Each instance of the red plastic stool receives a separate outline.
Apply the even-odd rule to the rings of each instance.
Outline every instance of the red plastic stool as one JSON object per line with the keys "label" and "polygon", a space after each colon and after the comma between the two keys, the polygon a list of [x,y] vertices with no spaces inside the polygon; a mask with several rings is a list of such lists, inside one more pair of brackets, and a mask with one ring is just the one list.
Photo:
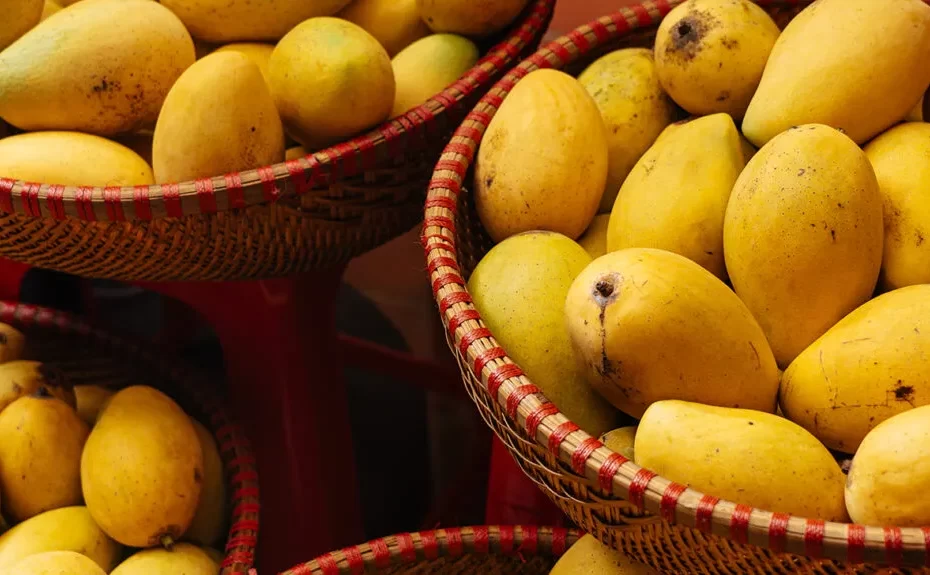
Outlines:
{"label": "red plastic stool", "polygon": [[493,440],[486,512],[486,521],[490,524],[522,524],[564,526],[566,522],[565,516],[561,511],[523,472],[498,437],[494,436]]}

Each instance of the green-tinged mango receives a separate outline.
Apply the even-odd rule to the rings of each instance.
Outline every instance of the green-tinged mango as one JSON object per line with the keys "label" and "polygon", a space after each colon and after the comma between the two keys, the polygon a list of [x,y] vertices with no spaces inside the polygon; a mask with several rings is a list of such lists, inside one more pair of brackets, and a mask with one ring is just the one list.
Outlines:
{"label": "green-tinged mango", "polygon": [[477,62],[479,55],[478,47],[469,39],[453,34],[434,34],[418,40],[398,53],[391,62],[396,84],[395,98],[391,116],[396,116],[424,103],[429,98],[437,94],[457,80]]}

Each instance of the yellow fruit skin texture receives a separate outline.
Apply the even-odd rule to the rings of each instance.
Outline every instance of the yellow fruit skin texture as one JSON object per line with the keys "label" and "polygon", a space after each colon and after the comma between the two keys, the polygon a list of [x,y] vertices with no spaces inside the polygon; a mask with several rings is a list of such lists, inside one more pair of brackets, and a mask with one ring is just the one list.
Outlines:
{"label": "yellow fruit skin texture", "polygon": [[748,139],[759,147],[792,126],[814,123],[828,125],[842,130],[859,145],[905,118],[930,82],[930,8],[918,0],[891,0],[884,2],[869,0],[820,0],[795,17],[784,30],[772,51],[760,84],[746,114],[742,128]]}
{"label": "yellow fruit skin texture", "polygon": [[44,0],[0,0],[0,12],[4,15],[3,20],[0,24],[0,52],[38,23],[42,16],[44,5]]}
{"label": "yellow fruit skin texture", "polygon": [[607,252],[636,247],[650,247],[675,252],[694,261],[721,279],[727,278],[723,250],[723,224],[730,193],[744,166],[739,134],[730,116],[726,114],[715,114],[669,126],[637,163],[623,184],[612,211],[608,231]]}
{"label": "yellow fruit skin texture", "polygon": [[702,115],[726,112],[738,120],[743,117],[763,74],[770,53],[780,33],[778,27],[765,10],[749,0],[689,0],[671,11],[663,20],[657,33],[655,45],[656,68],[663,87],[672,99],[691,114]]}
{"label": "yellow fruit skin texture", "polygon": [[0,323],[0,363],[4,363],[21,359],[23,356],[25,348],[25,338],[23,334],[13,327],[6,324]]}
{"label": "yellow fruit skin texture", "polygon": [[848,520],[843,495],[845,477],[831,453],[803,428],[777,415],[744,409],[714,407],[682,401],[671,400],[654,403],[639,422],[634,448],[637,464],[673,481],[722,499],[771,511],[830,521]]}
{"label": "yellow fruit skin texture", "polygon": [[477,154],[475,169],[475,201],[479,218],[493,240],[499,241],[518,233],[535,229],[554,231],[575,239],[587,228],[597,211],[607,177],[608,151],[606,129],[595,102],[576,79],[560,71],[543,69],[531,72],[515,86],[489,124]]}
{"label": "yellow fruit skin texture", "polygon": [[479,37],[488,35],[502,30],[512,23],[529,2],[529,0],[416,0],[417,7],[422,18],[431,30],[438,33],[446,32]]}
{"label": "yellow fruit skin texture", "polygon": [[225,559],[225,554],[214,548],[206,547],[201,549],[213,560],[219,570],[219,567]]}
{"label": "yellow fruit skin texture", "polygon": [[930,283],[930,124],[916,122],[902,124],[882,134],[867,145],[865,151],[874,169],[883,198],[884,236],[882,267],[880,282],[884,288],[893,289],[915,284]]}
{"label": "yellow fruit skin texture", "polygon": [[[211,54],[198,61],[185,71],[170,91],[156,125],[153,142],[153,168],[157,182],[179,182],[256,168],[280,162],[284,160],[284,137],[283,128],[272,98],[258,67],[244,54],[233,52]],[[222,90],[215,89],[219,85],[225,86]]]}
{"label": "yellow fruit skin texture", "polygon": [[743,152],[743,156],[746,163],[747,163],[754,157],[758,150],[744,136],[740,134],[741,147]]}
{"label": "yellow fruit skin texture", "polygon": [[600,214],[595,217],[589,226],[582,235],[578,238],[577,243],[588,252],[593,260],[607,253],[607,236],[610,214]]}
{"label": "yellow fruit skin texture", "polygon": [[562,313],[566,295],[573,280],[591,260],[583,249],[565,236],[549,232],[528,232],[510,238],[495,246],[478,264],[468,282],[468,289],[484,321],[500,344],[529,377],[563,413],[589,434],[596,436],[617,426],[619,413],[591,388],[575,361]]}
{"label": "yellow fruit skin texture", "polygon": [[213,43],[226,43],[240,41],[277,41],[296,26],[310,18],[333,15],[347,5],[349,0],[159,0],[179,16],[195,39]]}
{"label": "yellow fruit skin texture", "polygon": [[0,487],[4,516],[14,521],[23,521],[46,511],[79,504],[81,500],[80,467],[81,453],[90,430],[71,406],[55,398],[30,396],[18,399],[0,413],[0,477]]}
{"label": "yellow fruit skin texture", "polygon": [[908,114],[904,121],[911,122],[922,122],[925,120],[923,111],[924,107],[925,97],[922,96],[920,100]]}
{"label": "yellow fruit skin texture", "polygon": [[44,0],[44,4],[43,9],[40,20],[44,20],[61,10],[63,6],[52,0]]}
{"label": "yellow fruit skin texture", "polygon": [[429,29],[420,17],[415,0],[354,0],[336,16],[359,25],[376,38],[392,57],[409,45],[430,33]]}
{"label": "yellow fruit skin texture", "polygon": [[303,157],[307,155],[306,150],[301,146],[293,146],[295,147],[288,148],[285,153],[285,159],[289,161],[290,160],[298,159]]}
{"label": "yellow fruit skin texture", "polygon": [[72,551],[52,551],[27,557],[12,567],[11,572],[7,575],[107,575],[95,562],[83,555]]}
{"label": "yellow fruit skin texture", "polygon": [[415,42],[396,55],[391,62],[396,84],[396,94],[391,116],[396,116],[424,103],[429,98],[435,95],[457,80],[477,62],[479,55],[478,47],[469,39],[452,34],[433,34]]}
{"label": "yellow fruit skin texture", "polygon": [[376,39],[359,26],[337,18],[316,18],[300,23],[277,44],[269,63],[269,73],[273,96],[288,134],[309,150],[314,151],[348,138],[389,118],[394,101],[395,83],[389,56]]}
{"label": "yellow fruit skin texture", "polygon": [[144,547],[158,545],[166,535],[176,541],[188,529],[196,511],[204,475],[203,453],[194,428],[188,416],[167,396],[147,386],[134,386],[124,389],[113,396],[90,435],[82,455],[81,474],[84,498],[93,518],[110,537],[127,546]]}
{"label": "yellow fruit skin texture", "polygon": [[147,0],[97,0],[76,4],[42,22],[0,54],[0,116],[10,124],[26,130],[70,130],[106,135],[132,131],[154,121],[172,84],[194,60],[193,42],[180,20],[161,4]]}
{"label": "yellow fruit skin texture", "polygon": [[661,88],[651,50],[639,48],[616,50],[600,58],[589,66],[578,76],[578,80],[593,97],[602,115],[607,131],[609,154],[608,176],[598,212],[610,212],[620,188],[629,173],[638,160],[654,142],[664,128],[673,121],[675,113],[674,105]]}
{"label": "yellow fruit skin texture", "polygon": [[212,558],[203,550],[186,542],[174,546],[171,551],[159,548],[140,551],[126,560],[112,571],[110,575],[216,575],[217,567]]}
{"label": "yellow fruit skin texture", "polygon": [[76,405],[77,413],[88,426],[93,427],[97,420],[102,409],[114,394],[114,391],[97,385],[81,385],[73,387],[76,398]]}
{"label": "yellow fruit skin texture", "polygon": [[762,148],[742,172],[731,194],[724,226],[724,246],[727,269],[734,289],[756,317],[765,332],[780,366],[784,367],[839,320],[868,299],[874,291],[881,262],[883,232],[881,198],[874,172],[864,153],[848,137],[825,125],[807,125],[789,130]]}
{"label": "yellow fruit skin texture", "polygon": [[866,436],[854,457],[847,481],[845,493],[846,506],[853,521],[862,525],[909,527],[922,527],[930,525],[930,500],[925,496],[923,491],[930,482],[930,406],[923,406],[894,416],[879,425]]}
{"label": "yellow fruit skin texture", "polygon": [[730,407],[736,406],[770,412],[775,411],[778,375],[774,359],[762,331],[745,306],[725,284],[694,262],[671,252],[647,248],[634,248],[610,253],[594,261],[575,279],[566,298],[565,315],[573,346],[591,384],[616,407],[638,419],[653,402],[672,398]]}
{"label": "yellow fruit skin texture", "polygon": [[550,572],[550,575],[659,575],[656,571],[645,565],[637,563],[624,554],[605,545],[589,534],[580,538],[559,560]]}
{"label": "yellow fruit skin texture", "polygon": [[637,426],[629,426],[613,430],[601,436],[599,440],[610,450],[626,457],[630,460],[634,460],[634,451],[635,435],[637,430]]}
{"label": "yellow fruit skin texture", "polygon": [[14,360],[0,364],[0,413],[15,401],[25,396],[38,392],[40,388],[54,397],[63,401],[74,409],[76,402],[74,388],[60,372],[37,361],[25,360]]}
{"label": "yellow fruit skin texture", "polygon": [[118,563],[122,548],[105,534],[93,520],[85,506],[73,506],[45,512],[15,526],[0,537],[0,569],[4,571],[28,556],[50,551],[73,551],[78,552],[90,558],[107,573]]}
{"label": "yellow fruit skin texture", "polygon": [[200,422],[192,420],[202,450],[204,461],[204,471],[203,486],[196,514],[189,528],[183,538],[201,545],[208,546],[221,542],[223,537],[227,519],[227,503],[224,467],[223,462],[219,454],[216,442],[212,435]]}
{"label": "yellow fruit skin texture", "polygon": [[930,285],[915,285],[886,293],[862,305],[835,325],[794,360],[783,375],[780,402],[785,416],[806,428],[828,447],[852,454],[870,430],[888,418],[916,406],[930,404],[930,384],[925,376],[930,369],[930,344],[925,334],[930,333]]}
{"label": "yellow fruit skin texture", "polygon": [[225,45],[218,48],[213,52],[237,52],[244,55],[257,65],[264,79],[269,83],[269,75],[268,71],[270,59],[275,47],[273,44],[261,43],[254,42],[252,43],[234,43]]}

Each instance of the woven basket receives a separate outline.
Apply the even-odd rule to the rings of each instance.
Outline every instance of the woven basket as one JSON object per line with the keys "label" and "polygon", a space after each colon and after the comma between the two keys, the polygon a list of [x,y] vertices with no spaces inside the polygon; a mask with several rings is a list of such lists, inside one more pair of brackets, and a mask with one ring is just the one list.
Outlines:
{"label": "woven basket", "polygon": [[116,389],[138,384],[159,388],[172,397],[191,415],[206,425],[213,433],[225,465],[231,513],[230,523],[221,575],[247,575],[253,565],[259,525],[259,491],[255,460],[248,442],[239,426],[233,422],[212,395],[205,392],[204,382],[147,346],[119,338],[95,328],[72,316],[45,308],[0,301],[0,321],[16,327],[27,336],[27,356],[60,368],[74,385],[94,384]]}
{"label": "woven basket", "polygon": [[[487,423],[495,430],[526,474],[576,523],[599,539],[664,572],[676,574],[811,573],[929,573],[930,528],[863,527],[778,514],[728,502],[669,481],[612,452],[558,412],[497,343],[472,304],[466,288],[466,276],[492,244],[477,219],[468,185],[472,161],[487,125],[515,83],[535,68],[548,67],[577,72],[603,53],[628,46],[651,46],[658,23],[680,0],[654,0],[603,17],[545,46],[502,79],[467,117],[438,162],[426,201],[423,239],[432,285],[450,345],[458,360],[467,390]],[[761,3],[782,25],[799,12],[810,0],[771,0]],[[902,566],[901,570],[879,570],[879,565]]]}
{"label": "woven basket", "polygon": [[48,185],[0,178],[0,256],[28,264],[87,277],[123,280],[220,280],[269,278],[341,264],[414,227],[420,219],[424,191],[436,160],[452,131],[482,94],[512,66],[537,48],[552,16],[555,0],[533,0],[516,22],[468,73],[424,104],[359,137],[296,160],[252,170],[172,185],[102,188]]}
{"label": "woven basket", "polygon": [[582,534],[576,531],[558,528],[481,526],[477,527],[453,528],[391,536],[326,554],[309,562],[285,571],[279,575],[333,575],[367,573],[388,575],[465,574],[496,575],[547,575],[557,560]]}

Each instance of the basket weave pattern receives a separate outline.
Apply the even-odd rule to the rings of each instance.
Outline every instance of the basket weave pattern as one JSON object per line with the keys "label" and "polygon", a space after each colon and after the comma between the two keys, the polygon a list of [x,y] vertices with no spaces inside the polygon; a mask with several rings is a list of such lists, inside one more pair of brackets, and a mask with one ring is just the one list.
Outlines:
{"label": "basket weave pattern", "polygon": [[[658,23],[680,0],[648,0],[639,5],[622,9],[580,28],[540,49],[501,80],[466,118],[441,157],[429,187],[422,238],[433,289],[450,346],[459,363],[465,386],[487,424],[498,434],[525,473],[577,524],[607,543],[664,572],[675,574],[814,573],[930,573],[930,528],[869,527],[790,516],[728,502],[671,482],[613,452],[573,424],[549,401],[498,344],[473,305],[466,288],[466,276],[492,244],[479,222],[467,187],[476,150],[490,120],[514,85],[531,70],[547,67],[576,73],[603,53],[623,47],[651,46]],[[811,0],[758,0],[782,27]]]}
{"label": "basket weave pattern", "polygon": [[469,575],[479,573],[483,575],[547,575],[554,563],[581,535],[578,531],[555,528],[517,526],[480,526],[401,534],[374,540],[364,544],[329,553],[286,571],[280,575],[337,575],[363,573],[422,575],[435,573]]}
{"label": "basket weave pattern", "polygon": [[190,414],[205,424],[214,435],[225,467],[231,514],[231,518],[221,575],[247,575],[253,566],[259,526],[259,488],[254,456],[241,428],[231,420],[212,393],[208,394],[203,381],[147,346],[114,336],[67,314],[35,306],[0,301],[0,321],[17,328],[26,335],[28,356],[60,368],[74,385],[93,384],[115,389],[143,383],[160,389],[173,398]]}

